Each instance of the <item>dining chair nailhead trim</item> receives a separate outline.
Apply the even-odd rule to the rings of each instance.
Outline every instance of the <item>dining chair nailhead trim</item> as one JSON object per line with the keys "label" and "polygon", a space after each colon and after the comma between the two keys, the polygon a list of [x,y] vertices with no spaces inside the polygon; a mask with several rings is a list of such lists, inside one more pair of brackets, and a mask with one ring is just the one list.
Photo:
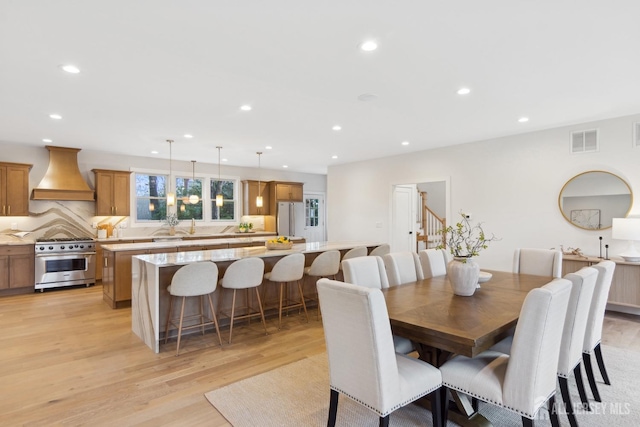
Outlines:
{"label": "dining chair nailhead trim", "polygon": [[452,389],[463,393],[475,398],[477,398],[483,401],[506,409],[526,417],[530,419],[534,419],[536,415],[539,410],[555,393],[555,391],[548,396],[536,410],[534,414],[530,414],[505,405],[501,403],[488,399],[485,397],[445,382],[443,382],[443,385],[450,389]]}
{"label": "dining chair nailhead trim", "polygon": [[366,407],[371,410],[377,414],[381,417],[385,417],[393,412],[397,409],[407,405],[422,397],[427,395],[440,388],[443,385],[441,384],[435,387],[434,387],[423,393],[421,393],[390,408],[387,412],[383,413],[349,394],[334,386],[330,386],[331,389],[337,391],[337,392],[346,396],[358,403]]}

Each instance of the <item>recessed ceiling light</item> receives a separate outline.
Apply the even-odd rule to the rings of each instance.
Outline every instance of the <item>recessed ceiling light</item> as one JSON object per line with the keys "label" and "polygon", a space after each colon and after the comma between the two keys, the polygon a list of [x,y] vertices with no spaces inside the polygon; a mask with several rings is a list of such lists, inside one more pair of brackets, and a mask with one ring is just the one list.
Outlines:
{"label": "recessed ceiling light", "polygon": [[249,105],[243,105],[239,108],[243,111],[251,111],[252,109],[253,108]]}
{"label": "recessed ceiling light", "polygon": [[50,139],[44,138],[46,139],[42,139],[42,142],[49,143],[54,142]]}
{"label": "recessed ceiling light", "polygon": [[189,134],[185,134],[184,137],[189,139],[194,137],[192,136],[194,135]]}
{"label": "recessed ceiling light", "polygon": [[378,96],[374,94],[368,93],[363,94],[359,95],[357,99],[360,101],[367,102],[374,101],[378,99]]}
{"label": "recessed ceiling light", "polygon": [[272,146],[265,146],[265,149],[270,150],[272,149]]}
{"label": "recessed ceiling light", "polygon": [[378,46],[376,42],[373,40],[367,40],[369,41],[362,42],[359,46],[361,50],[368,52],[376,50]]}
{"label": "recessed ceiling light", "polygon": [[152,154],[158,154],[160,153],[156,150],[152,150],[151,153]]}
{"label": "recessed ceiling light", "polygon": [[48,116],[52,119],[58,120],[62,119],[62,116],[58,114],[51,114]]}
{"label": "recessed ceiling light", "polygon": [[406,146],[408,146],[410,144],[409,141],[403,141],[401,144],[401,145]]}
{"label": "recessed ceiling light", "polygon": [[281,167],[285,168],[288,168],[288,165],[284,165]]}
{"label": "recessed ceiling light", "polygon": [[60,68],[66,72],[73,74],[75,74],[80,73],[80,69],[74,65],[70,64],[66,64],[68,65],[61,65]]}
{"label": "recessed ceiling light", "polygon": [[343,128],[341,127],[342,126],[336,125],[332,127],[332,130],[337,131],[339,131]]}
{"label": "recessed ceiling light", "polygon": [[518,119],[518,122],[523,123],[530,121],[528,117],[522,117]]}
{"label": "recessed ceiling light", "polygon": [[457,92],[457,94],[461,95],[465,95],[470,93],[470,89],[465,87],[461,87]]}
{"label": "recessed ceiling light", "polygon": [[339,157],[336,155],[331,156],[332,159],[336,159]]}

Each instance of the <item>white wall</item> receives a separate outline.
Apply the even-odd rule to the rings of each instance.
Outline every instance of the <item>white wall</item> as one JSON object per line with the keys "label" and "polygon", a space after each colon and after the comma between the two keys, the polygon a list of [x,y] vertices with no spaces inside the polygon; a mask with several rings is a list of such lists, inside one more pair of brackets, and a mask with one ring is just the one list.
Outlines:
{"label": "white wall", "polygon": [[[563,218],[558,206],[558,195],[564,184],[572,177],[588,170],[603,170],[616,174],[626,181],[634,192],[640,194],[640,148],[632,148],[633,122],[640,122],[639,115],[630,116],[437,149],[382,159],[333,166],[329,168],[327,180],[328,208],[328,240],[366,240],[389,241],[391,188],[392,184],[425,182],[450,177],[451,203],[448,220],[454,219],[459,211],[472,212],[474,220],[483,222],[486,233],[493,233],[502,240],[491,244],[490,248],[482,252],[478,260],[483,269],[511,270],[513,250],[517,247],[578,247],[586,254],[599,255],[599,236],[603,236],[603,245],[608,243],[610,256],[622,252],[626,246],[626,242],[612,240],[610,230],[590,231],[574,227]],[[599,128],[600,148],[598,153],[570,154],[570,131]],[[640,214],[640,203],[636,201],[630,214]],[[376,222],[382,222],[382,228],[376,228]]]}

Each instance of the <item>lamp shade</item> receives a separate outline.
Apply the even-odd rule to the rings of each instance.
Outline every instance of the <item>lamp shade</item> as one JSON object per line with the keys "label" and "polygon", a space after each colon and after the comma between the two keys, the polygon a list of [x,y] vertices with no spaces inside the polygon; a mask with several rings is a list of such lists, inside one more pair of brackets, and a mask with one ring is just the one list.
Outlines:
{"label": "lamp shade", "polygon": [[613,218],[612,223],[612,238],[620,240],[629,240],[629,248],[624,252],[619,255],[628,262],[640,262],[640,252],[635,247],[635,243],[633,242],[640,240],[640,218]]}

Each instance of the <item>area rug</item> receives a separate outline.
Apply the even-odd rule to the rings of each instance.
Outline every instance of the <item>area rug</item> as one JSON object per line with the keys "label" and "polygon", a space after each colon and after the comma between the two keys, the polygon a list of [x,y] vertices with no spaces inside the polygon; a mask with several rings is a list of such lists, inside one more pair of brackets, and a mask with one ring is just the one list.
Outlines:
{"label": "area rug", "polygon": [[[326,426],[329,401],[328,371],[326,354],[321,354],[273,370],[206,393],[205,397],[234,427],[303,426]],[[592,401],[592,412],[580,411],[576,414],[580,427],[623,426],[635,427],[640,425],[640,353],[609,347],[602,347],[612,386],[606,386],[598,379],[599,389],[603,402],[599,403]],[[337,426],[375,426],[378,422],[377,416],[369,410],[341,395],[339,402]],[[412,403],[396,411],[390,416],[390,425],[399,427],[432,426],[430,412]],[[520,416],[488,404],[480,404],[480,412],[495,426],[521,426]],[[535,426],[549,426],[548,412],[541,410]],[[572,378],[572,402],[577,405],[580,401],[575,386],[575,382]],[[561,414],[561,425],[569,425],[566,416]],[[459,425],[450,421],[447,426],[451,427]]]}

